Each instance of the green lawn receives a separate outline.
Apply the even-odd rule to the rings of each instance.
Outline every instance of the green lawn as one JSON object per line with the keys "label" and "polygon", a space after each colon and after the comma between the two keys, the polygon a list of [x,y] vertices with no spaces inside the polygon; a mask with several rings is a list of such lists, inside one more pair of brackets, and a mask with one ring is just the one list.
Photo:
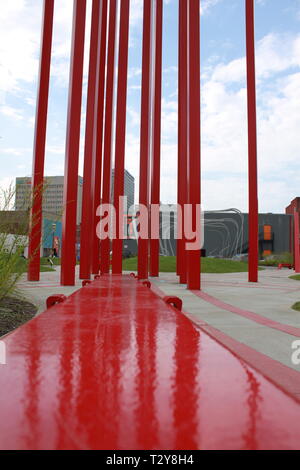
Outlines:
{"label": "green lawn", "polygon": [[296,311],[300,311],[300,302],[296,302],[291,308]]}
{"label": "green lawn", "polygon": [[[235,261],[222,259],[206,258],[202,258],[201,265],[202,272],[207,273],[225,273],[244,272],[248,272],[248,264],[245,262]],[[176,272],[176,257],[160,257],[160,272]],[[123,269],[127,271],[137,271],[137,258],[130,258],[123,260]]]}
{"label": "green lawn", "polygon": [[[18,272],[21,271],[24,273],[28,272],[27,271],[28,260],[26,260],[22,258],[21,257],[18,261],[17,268]],[[50,264],[46,262],[44,263],[43,264],[41,260],[40,272],[52,272],[56,270],[52,268],[51,268]]]}
{"label": "green lawn", "polygon": [[300,281],[300,274],[295,275],[289,276],[289,278],[295,280]]}
{"label": "green lawn", "polygon": [[[50,259],[46,257],[42,257],[41,260],[41,265],[49,265],[48,259]],[[54,265],[60,265],[61,263],[61,259],[59,258],[51,258]]]}

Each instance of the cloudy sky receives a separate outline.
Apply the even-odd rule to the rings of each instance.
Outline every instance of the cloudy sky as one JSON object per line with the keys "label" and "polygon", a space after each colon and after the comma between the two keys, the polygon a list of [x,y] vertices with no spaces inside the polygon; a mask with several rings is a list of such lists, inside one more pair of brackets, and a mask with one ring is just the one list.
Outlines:
{"label": "cloudy sky", "polygon": [[[203,180],[202,193],[205,209],[222,209],[233,207],[247,211],[247,149],[245,61],[244,0],[201,0],[201,15],[202,161]],[[258,149],[260,212],[282,212],[293,198],[300,195],[300,74],[300,0],[256,0],[257,99],[258,103]],[[31,166],[42,8],[42,0],[0,0],[0,187],[6,186],[17,176],[30,176]],[[46,175],[63,175],[69,69],[70,42],[72,19],[72,0],[56,0],[54,37],[46,159]],[[178,0],[164,0],[163,98],[162,109],[162,202],[176,202],[177,129],[177,80]],[[141,78],[142,0],[131,0],[126,167],[138,180],[140,88]],[[84,85],[82,112],[82,128],[80,170],[82,176],[82,152],[84,141],[84,129],[90,25],[91,0],[88,0]]]}

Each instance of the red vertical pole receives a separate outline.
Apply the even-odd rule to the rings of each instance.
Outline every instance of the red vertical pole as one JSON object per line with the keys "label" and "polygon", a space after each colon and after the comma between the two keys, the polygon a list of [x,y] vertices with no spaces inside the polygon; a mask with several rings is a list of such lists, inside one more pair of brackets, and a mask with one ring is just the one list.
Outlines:
{"label": "red vertical pole", "polygon": [[300,254],[299,235],[299,212],[295,211],[294,214],[294,268],[296,273],[300,273]]}
{"label": "red vertical pole", "polygon": [[[161,149],[161,109],[162,87],[162,49],[163,27],[163,0],[156,0],[155,25],[155,60],[154,83],[154,106],[153,115],[152,152],[151,187],[151,204],[160,205],[160,171]],[[160,240],[151,238],[150,245],[150,275],[153,277],[159,277],[159,254]],[[159,212],[158,214],[158,220],[153,221],[159,226]]]}
{"label": "red vertical pole", "polygon": [[[142,81],[141,104],[141,120],[140,143],[140,159],[139,204],[143,205],[149,208],[149,187],[150,153],[150,126],[151,104],[150,98],[151,94],[151,30],[152,8],[152,4],[151,0],[144,0],[143,23],[143,37],[142,60]],[[146,239],[139,239],[138,246],[138,278],[143,279],[148,278],[149,237]]]}
{"label": "red vertical pole", "polygon": [[178,216],[178,227],[177,254],[177,274],[179,274],[181,283],[187,283],[187,274],[186,257],[184,231],[184,207],[187,202],[187,108],[187,33],[187,2],[179,1],[179,40],[178,93],[178,180],[178,206],[182,212],[182,221]]}
{"label": "red vertical pole", "polygon": [[[111,195],[111,172],[112,150],[113,115],[114,95],[115,71],[115,58],[116,28],[117,6],[117,0],[110,0],[109,29],[107,67],[107,81],[106,92],[105,115],[104,144],[103,159],[103,180],[102,203],[106,204],[110,203]],[[100,251],[100,268],[102,273],[108,273],[110,269],[110,241],[108,238],[102,241],[101,240]]]}
{"label": "red vertical pole", "polygon": [[92,247],[91,238],[91,226],[93,218],[92,209],[92,193],[91,189],[92,175],[93,151],[95,120],[95,100],[98,51],[98,47],[99,37],[101,32],[99,19],[101,12],[101,0],[93,0],[92,9],[91,35],[90,42],[90,52],[87,101],[86,120],[85,145],[84,158],[83,190],[82,209],[81,235],[80,248],[80,279],[89,279],[91,274],[91,251]]}
{"label": "red vertical pole", "polygon": [[[200,9],[199,0],[188,0],[188,109],[188,202],[191,208],[190,223],[193,222],[193,227],[195,231],[196,226],[195,222],[201,201],[201,187],[200,152]],[[188,289],[193,290],[199,290],[201,287],[201,252],[199,248],[187,250],[187,279]]]}
{"label": "red vertical pole", "polygon": [[76,240],[77,206],[78,178],[78,170],[80,131],[82,92],[83,66],[84,52],[85,29],[86,9],[86,0],[74,0],[73,26],[70,77],[69,99],[67,125],[65,168],[64,193],[64,207],[63,222],[62,245],[61,278],[62,285],[75,285],[76,252],[75,250]]}
{"label": "red vertical pole", "polygon": [[93,213],[91,238],[92,240],[92,250],[91,254],[92,258],[92,274],[98,274],[100,267],[100,242],[97,236],[96,231],[98,220],[96,214],[97,209],[100,203],[101,198],[102,168],[103,138],[103,127],[104,105],[105,83],[106,56],[107,40],[107,24],[108,2],[107,0],[102,0],[101,33],[101,40],[99,44],[98,58],[99,58],[96,83],[96,94],[94,144],[93,151],[92,180],[92,209]]}
{"label": "red vertical pole", "polygon": [[42,234],[42,199],[44,172],[45,149],[48,105],[50,73],[53,27],[54,5],[54,0],[44,0],[41,54],[40,62],[39,81],[37,100],[37,105],[34,142],[32,189],[33,197],[30,222],[29,249],[29,254],[28,281],[39,281],[40,277],[40,245]]}
{"label": "red vertical pole", "polygon": [[[123,239],[119,237],[119,232],[124,226],[124,208],[119,206],[119,198],[124,195],[125,146],[126,132],[126,115],[127,93],[128,54],[129,38],[129,22],[130,0],[121,0],[120,21],[119,48],[118,77],[117,107],[116,124],[115,159],[114,188],[114,206],[116,210],[116,237],[113,241],[112,270],[113,274],[122,274]],[[122,214],[121,221],[118,217]]]}
{"label": "red vertical pole", "polygon": [[249,272],[248,274],[249,282],[258,282],[258,200],[257,177],[257,135],[256,112],[256,96],[255,73],[255,48],[254,25],[254,5],[253,0],[246,0],[246,33],[247,55],[247,84],[248,106],[248,146],[249,168],[249,249],[248,254]]}

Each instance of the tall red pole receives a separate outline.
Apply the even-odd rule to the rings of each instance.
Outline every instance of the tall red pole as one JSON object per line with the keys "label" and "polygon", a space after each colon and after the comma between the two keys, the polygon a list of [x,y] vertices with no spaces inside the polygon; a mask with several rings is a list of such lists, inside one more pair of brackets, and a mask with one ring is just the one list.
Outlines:
{"label": "tall red pole", "polygon": [[[106,92],[105,115],[104,144],[103,159],[103,180],[102,203],[106,204],[110,203],[111,195],[111,178],[112,146],[113,118],[114,93],[115,73],[115,52],[116,34],[117,0],[110,0],[109,29],[107,67],[107,81]],[[110,241],[108,237],[107,239],[101,241],[100,250],[100,268],[102,273],[108,273],[110,269]]]}
{"label": "tall red pole", "polygon": [[96,79],[97,71],[98,49],[99,36],[101,32],[99,19],[101,12],[101,0],[93,0],[92,9],[89,68],[87,101],[86,120],[85,144],[84,159],[83,190],[82,208],[80,252],[80,279],[89,279],[91,274],[91,252],[92,248],[91,237],[91,226],[93,218],[92,193],[91,185],[92,181],[93,147],[94,140],[95,118]]}
{"label": "tall red pole", "polygon": [[258,200],[257,177],[257,134],[256,111],[256,96],[255,73],[255,46],[254,23],[254,4],[253,0],[246,0],[246,34],[247,56],[247,84],[248,106],[248,146],[249,168],[249,247],[248,256],[249,272],[248,274],[249,282],[258,282]]}
{"label": "tall red pole", "polygon": [[180,283],[187,283],[187,266],[185,246],[184,228],[184,207],[187,202],[187,108],[187,58],[187,2],[179,1],[179,39],[178,94],[178,181],[178,207],[181,208],[182,218],[177,217],[178,229],[177,250],[177,273],[180,277]]}
{"label": "tall red pole", "polygon": [[[141,104],[141,120],[140,143],[140,170],[139,193],[139,204],[143,205],[149,209],[149,183],[150,161],[150,127],[151,105],[151,32],[152,8],[152,4],[151,0],[144,0],[143,23],[143,37],[142,60],[142,81]],[[149,235],[146,239],[140,238],[138,244],[138,278],[143,279],[148,278]]]}
{"label": "tall red pole", "polygon": [[[163,0],[156,0],[155,25],[155,55],[154,88],[154,107],[153,114],[152,151],[151,196],[151,204],[158,205],[160,204],[160,172],[161,150],[161,110],[162,88],[162,50],[163,28]],[[159,277],[159,256],[160,240],[155,238],[151,238],[150,245],[150,276],[155,277]],[[155,224],[159,229],[159,212],[154,216],[155,220],[150,222]]]}
{"label": "tall red pole", "polygon": [[300,254],[299,235],[299,212],[295,211],[294,214],[294,268],[296,273],[300,273]]}
{"label": "tall red pole", "polygon": [[53,27],[54,5],[54,0],[44,0],[41,53],[40,64],[38,92],[34,142],[33,159],[32,191],[33,195],[30,223],[28,281],[40,281],[40,244],[42,236],[42,204],[44,171],[45,149],[47,121],[50,73]]}
{"label": "tall red pole", "polygon": [[[191,208],[190,219],[190,226],[192,224],[194,231],[196,230],[196,223],[197,213],[200,209],[201,195],[200,146],[200,47],[200,9],[199,0],[188,0],[188,109],[188,202]],[[188,289],[193,290],[199,290],[201,287],[201,253],[200,248],[191,249],[187,250],[187,279]]]}
{"label": "tall red pole", "polygon": [[92,209],[93,213],[91,238],[92,242],[92,250],[91,254],[92,258],[92,274],[98,274],[100,267],[100,242],[97,236],[96,231],[98,220],[96,213],[101,200],[102,166],[103,144],[103,127],[104,105],[106,61],[107,35],[107,24],[108,4],[108,0],[102,0],[101,33],[101,40],[99,44],[98,58],[99,58],[96,83],[96,94],[94,144],[93,149],[92,182]]}
{"label": "tall red pole", "polygon": [[113,241],[112,270],[113,274],[122,274],[122,268],[123,240],[119,235],[119,230],[124,228],[124,212],[127,208],[120,207],[119,198],[124,195],[124,181],[125,159],[126,120],[127,88],[128,58],[129,34],[129,24],[130,0],[121,0],[120,21],[119,48],[118,77],[117,107],[116,124],[115,159],[114,186],[114,206],[116,210],[116,237]]}
{"label": "tall red pole", "polygon": [[64,207],[63,222],[62,245],[61,276],[61,285],[75,286],[76,249],[75,251],[76,239],[77,207],[78,179],[78,170],[81,114],[82,92],[83,67],[84,51],[86,8],[86,0],[74,0],[72,44],[70,74],[69,102],[68,107],[65,165],[64,196]]}

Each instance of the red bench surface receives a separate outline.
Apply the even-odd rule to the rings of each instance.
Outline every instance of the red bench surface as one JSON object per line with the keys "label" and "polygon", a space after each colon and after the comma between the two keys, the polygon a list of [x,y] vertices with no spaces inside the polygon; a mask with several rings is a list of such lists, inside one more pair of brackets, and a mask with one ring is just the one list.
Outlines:
{"label": "red bench surface", "polygon": [[7,449],[199,449],[300,449],[300,405],[295,401],[197,327],[181,313],[166,304],[147,287],[127,276],[105,276],[71,295],[64,303],[55,306],[3,339],[7,349],[7,365],[0,365],[0,449]]}

